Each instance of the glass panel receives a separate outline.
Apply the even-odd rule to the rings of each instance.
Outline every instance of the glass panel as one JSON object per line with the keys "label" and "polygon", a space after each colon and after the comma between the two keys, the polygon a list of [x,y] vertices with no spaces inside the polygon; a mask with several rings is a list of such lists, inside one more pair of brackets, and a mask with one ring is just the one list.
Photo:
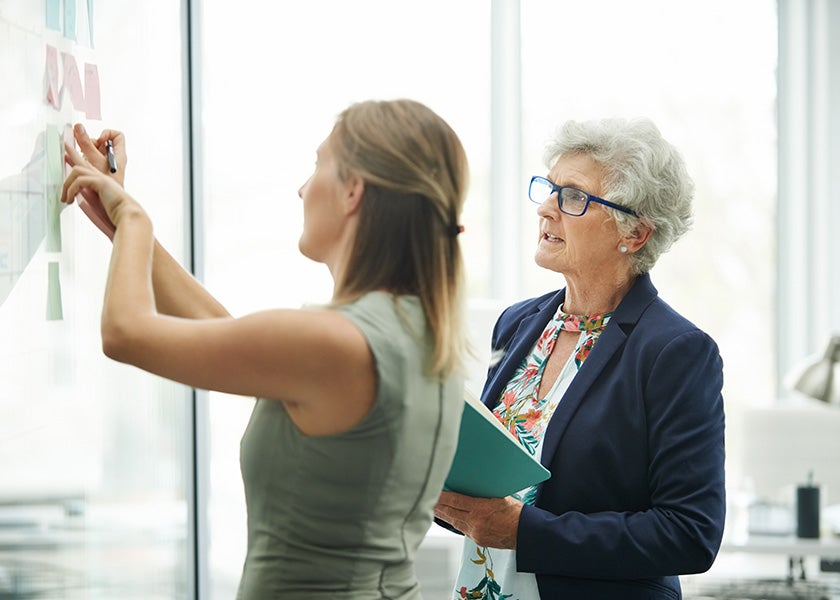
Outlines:
{"label": "glass panel", "polygon": [[[301,257],[296,247],[303,218],[297,191],[313,171],[316,148],[331,129],[335,115],[353,101],[376,98],[410,97],[424,102],[441,114],[462,138],[470,160],[472,179],[464,217],[466,232],[463,236],[471,295],[484,296],[489,284],[487,207],[489,162],[489,3],[440,0],[409,4],[378,0],[351,2],[317,1],[289,4],[244,0],[234,4],[208,3],[202,6],[203,116],[206,137],[204,183],[205,187],[206,283],[234,315],[275,306],[293,306],[328,300],[333,288],[326,269]],[[211,597],[230,599],[238,583],[245,549],[245,513],[238,459],[240,439],[252,407],[252,399],[210,394],[211,475],[209,508]]]}
{"label": "glass panel", "polygon": [[183,188],[181,32],[179,3],[76,0],[0,0],[0,229],[0,598],[118,598],[167,599],[187,597],[192,586],[188,537],[187,491],[191,483],[189,390],[104,358],[97,326],[111,246],[74,205],[61,210],[55,200],[63,175],[61,140],[70,124],[81,121],[94,137],[106,126],[126,131],[130,160],[126,187],[143,202],[155,219],[157,235],[177,258],[184,255]]}

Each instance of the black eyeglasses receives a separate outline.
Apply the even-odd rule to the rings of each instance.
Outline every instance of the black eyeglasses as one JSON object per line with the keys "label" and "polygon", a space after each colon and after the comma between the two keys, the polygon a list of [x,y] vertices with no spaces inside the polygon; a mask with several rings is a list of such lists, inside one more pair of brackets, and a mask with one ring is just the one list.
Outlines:
{"label": "black eyeglasses", "polygon": [[588,208],[590,202],[596,202],[634,216],[638,216],[636,212],[626,207],[613,203],[570,186],[559,186],[543,176],[533,176],[530,181],[528,193],[529,199],[536,204],[543,204],[552,194],[557,193],[557,202],[559,210],[571,216],[582,216]]}

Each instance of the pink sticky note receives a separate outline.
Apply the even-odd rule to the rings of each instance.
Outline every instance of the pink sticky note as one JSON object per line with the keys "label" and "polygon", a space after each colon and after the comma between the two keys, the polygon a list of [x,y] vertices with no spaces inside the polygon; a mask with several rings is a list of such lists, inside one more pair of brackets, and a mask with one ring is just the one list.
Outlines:
{"label": "pink sticky note", "polygon": [[92,119],[101,120],[100,87],[97,67],[95,64],[85,63],[85,93],[86,115],[88,119]]}
{"label": "pink sticky note", "polygon": [[74,56],[67,53],[62,53],[63,63],[63,89],[67,91],[69,95],[74,108],[81,111],[85,110],[85,99],[78,67]]}
{"label": "pink sticky note", "polygon": [[60,108],[60,99],[58,81],[58,57],[57,50],[54,46],[46,45],[46,52],[45,78],[46,96],[47,103],[57,109]]}

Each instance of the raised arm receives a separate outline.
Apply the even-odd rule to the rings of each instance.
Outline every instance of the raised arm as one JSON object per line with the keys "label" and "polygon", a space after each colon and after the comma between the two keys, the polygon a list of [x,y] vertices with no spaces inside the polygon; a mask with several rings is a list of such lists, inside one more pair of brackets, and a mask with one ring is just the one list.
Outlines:
{"label": "raised arm", "polygon": [[155,238],[153,256],[152,279],[156,308],[162,314],[184,318],[195,319],[222,317],[230,316],[229,312],[188,272],[173,258]]}
{"label": "raised arm", "polygon": [[101,324],[103,350],[110,358],[136,366],[154,374],[195,387],[241,395],[284,400],[292,412],[328,428],[332,425],[357,422],[373,403],[376,381],[373,359],[365,337],[350,319],[335,310],[270,310],[238,318],[186,319],[160,314],[156,307],[152,273],[155,244],[151,221],[143,209],[117,182],[89,165],[76,165],[66,179],[61,199],[67,203],[84,188],[94,194],[115,226],[111,259],[103,304]]}
{"label": "raised arm", "polygon": [[[185,269],[173,258],[155,238],[153,253],[152,278],[156,310],[162,314],[193,319],[209,318],[229,316],[228,311]],[[81,152],[77,151],[71,144],[66,144],[66,162],[71,166],[87,164],[123,187],[127,157],[124,133],[106,128],[96,140],[91,139],[81,124],[74,126],[74,136]],[[114,226],[97,196],[85,188],[81,188],[79,204],[89,219],[112,240],[115,232]],[[105,145],[108,140],[112,141],[117,170],[112,173],[109,168]]]}

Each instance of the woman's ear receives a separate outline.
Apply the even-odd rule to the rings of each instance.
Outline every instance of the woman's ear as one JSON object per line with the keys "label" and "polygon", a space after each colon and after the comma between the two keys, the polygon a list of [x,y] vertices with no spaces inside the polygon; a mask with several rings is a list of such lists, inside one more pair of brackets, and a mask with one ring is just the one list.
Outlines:
{"label": "woman's ear", "polygon": [[364,194],[365,184],[363,179],[357,175],[351,175],[345,183],[346,189],[345,204],[346,214],[350,215],[357,213],[361,205],[361,200]]}
{"label": "woman's ear", "polygon": [[623,245],[626,246],[630,253],[634,253],[640,250],[647,242],[653,232],[653,227],[647,223],[639,222],[632,231],[629,236],[623,238]]}

